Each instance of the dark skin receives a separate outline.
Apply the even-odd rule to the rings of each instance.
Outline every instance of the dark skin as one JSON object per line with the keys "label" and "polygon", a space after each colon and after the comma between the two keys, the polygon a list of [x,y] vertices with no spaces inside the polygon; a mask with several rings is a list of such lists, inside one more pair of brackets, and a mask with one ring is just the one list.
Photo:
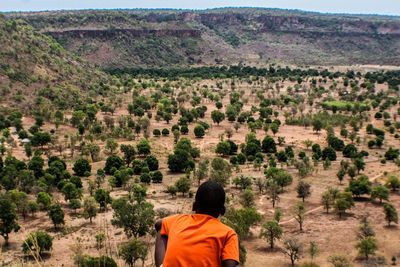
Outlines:
{"label": "dark skin", "polygon": [[[168,236],[163,236],[159,233],[161,229],[162,224],[162,220],[158,220],[155,224],[155,228],[157,232],[156,236],[155,251],[155,259],[156,267],[160,267],[163,262],[165,257],[168,240]],[[197,214],[204,214],[212,216],[216,218],[220,217],[219,216],[224,214],[225,210],[224,208],[219,214],[210,214],[197,208],[197,206],[196,201],[193,205],[193,210]],[[222,267],[235,267],[239,264],[236,261],[232,260],[224,260],[221,264]]]}

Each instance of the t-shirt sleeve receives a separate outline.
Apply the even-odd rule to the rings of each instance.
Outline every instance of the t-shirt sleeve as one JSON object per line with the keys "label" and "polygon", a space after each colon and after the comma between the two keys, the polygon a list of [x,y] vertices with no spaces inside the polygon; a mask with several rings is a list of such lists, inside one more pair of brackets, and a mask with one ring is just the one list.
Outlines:
{"label": "t-shirt sleeve", "polygon": [[170,230],[175,222],[180,215],[171,215],[173,216],[166,217],[162,219],[162,224],[160,232],[160,235],[167,236],[169,235]]}
{"label": "t-shirt sleeve", "polygon": [[224,246],[222,252],[222,261],[227,260],[233,260],[239,263],[239,243],[237,234],[233,231],[230,231],[227,236],[227,238]]}

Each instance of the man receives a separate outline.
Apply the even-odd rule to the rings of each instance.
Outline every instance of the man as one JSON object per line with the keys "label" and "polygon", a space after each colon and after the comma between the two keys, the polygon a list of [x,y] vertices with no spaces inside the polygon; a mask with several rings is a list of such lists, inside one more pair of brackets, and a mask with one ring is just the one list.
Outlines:
{"label": "man", "polygon": [[221,185],[212,181],[207,181],[198,188],[193,205],[193,210],[196,214],[180,214],[171,216],[158,221],[155,226],[157,231],[155,254],[156,267],[171,267],[234,267],[238,265],[239,261],[239,247],[237,234],[229,227],[220,222],[218,217],[224,215],[225,211],[225,191]]}

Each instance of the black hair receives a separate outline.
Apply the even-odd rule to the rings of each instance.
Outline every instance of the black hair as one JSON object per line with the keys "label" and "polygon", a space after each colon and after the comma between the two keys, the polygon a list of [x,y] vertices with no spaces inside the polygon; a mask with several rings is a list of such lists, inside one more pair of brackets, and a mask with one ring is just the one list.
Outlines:
{"label": "black hair", "polygon": [[221,215],[224,215],[225,211],[225,198],[226,194],[223,188],[219,183],[212,181],[207,181],[200,185],[196,193],[195,200],[193,206],[193,210],[197,213],[210,215],[217,218]]}

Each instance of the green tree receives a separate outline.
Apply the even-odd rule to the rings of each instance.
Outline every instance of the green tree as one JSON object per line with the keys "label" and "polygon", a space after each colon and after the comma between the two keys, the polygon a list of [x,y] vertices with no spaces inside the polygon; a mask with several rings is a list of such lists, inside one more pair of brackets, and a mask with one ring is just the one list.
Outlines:
{"label": "green tree", "polygon": [[122,144],[120,147],[121,152],[124,154],[124,159],[127,166],[129,166],[134,159],[135,159],[136,151],[134,147],[135,146],[130,145],[126,145]]}
{"label": "green tree", "polygon": [[76,210],[80,208],[81,208],[81,203],[79,199],[71,199],[69,202],[69,207],[74,210],[75,215],[76,214]]}
{"label": "green tree", "polygon": [[295,219],[298,223],[299,225],[300,231],[303,231],[303,226],[306,214],[306,210],[305,206],[303,202],[300,202],[294,207],[292,212]]}
{"label": "green tree", "polygon": [[189,178],[185,177],[181,177],[180,179],[176,181],[175,186],[178,192],[182,193],[183,197],[185,194],[185,193],[189,192],[191,184],[191,182]]}
{"label": "green tree", "polygon": [[154,224],[155,213],[153,209],[153,205],[145,201],[141,202],[134,201],[130,201],[125,198],[120,198],[113,201],[112,206],[114,212],[112,222],[113,225],[123,228],[125,233],[128,238],[133,237],[138,237],[146,235]]}
{"label": "green tree", "polygon": [[290,258],[291,264],[293,267],[295,263],[295,261],[299,260],[303,250],[302,244],[297,240],[295,239],[289,239],[284,242],[284,253]]}
{"label": "green tree", "polygon": [[38,232],[34,232],[30,233],[23,243],[22,246],[22,251],[26,254],[30,254],[36,258],[36,259],[41,258],[37,256],[39,256],[43,254],[43,252],[47,251],[51,251],[53,243],[53,237],[51,237],[48,233],[41,231],[36,231]]}
{"label": "green tree", "polygon": [[302,198],[303,203],[305,199],[305,198],[310,196],[311,194],[311,185],[308,183],[301,180],[298,184],[296,188],[296,189],[298,196],[298,197]]}
{"label": "green tree", "polygon": [[268,221],[262,225],[261,233],[261,237],[266,239],[269,244],[271,249],[273,249],[275,240],[279,240],[282,237],[283,231],[282,227],[281,227],[277,221],[273,220],[272,221]]}
{"label": "green tree", "polygon": [[64,217],[64,212],[62,209],[61,205],[57,204],[53,204],[53,205],[49,207],[48,212],[49,217],[53,223],[56,230],[59,225],[63,225],[65,224]]}
{"label": "green tree", "polygon": [[344,213],[345,215],[346,210],[347,210],[354,206],[354,201],[351,193],[349,192],[341,192],[336,199],[334,205],[336,211],[339,215],[339,216],[341,219]]}
{"label": "green tree", "polygon": [[66,200],[68,201],[72,199],[80,199],[82,194],[82,192],[80,189],[76,188],[76,185],[70,182],[68,182],[63,186],[62,190],[61,190],[64,195],[65,199]]}
{"label": "green tree", "polygon": [[356,247],[358,250],[360,254],[364,256],[366,260],[368,260],[370,255],[374,255],[376,250],[377,250],[377,243],[375,238],[370,236],[362,239],[357,243]]}
{"label": "green tree", "polygon": [[255,208],[250,208],[234,209],[232,208],[227,210],[226,214],[224,215],[223,222],[229,226],[233,228],[238,235],[240,239],[244,239],[249,235],[250,229],[253,226],[257,223],[261,221],[262,218]]}
{"label": "green tree", "polygon": [[151,147],[149,143],[146,139],[142,139],[137,145],[137,150],[139,155],[141,155],[145,156],[150,154],[151,152]]}
{"label": "green tree", "polygon": [[105,149],[107,154],[112,155],[114,155],[117,150],[119,145],[118,144],[113,138],[108,138],[106,141]]}
{"label": "green tree", "polygon": [[85,176],[89,176],[91,171],[91,166],[89,162],[85,159],[81,158],[74,163],[73,170],[77,176],[81,176],[79,177]]}
{"label": "green tree", "polygon": [[126,243],[121,245],[119,248],[119,254],[122,259],[130,266],[134,266],[136,261],[139,259],[142,260],[143,265],[148,253],[148,245],[143,241],[139,239],[133,238]]}
{"label": "green tree", "polygon": [[378,185],[374,187],[373,187],[371,191],[371,199],[379,199],[380,203],[384,200],[388,201],[389,199],[389,189],[382,185]]}
{"label": "green tree", "polygon": [[223,141],[218,143],[215,151],[216,153],[221,155],[223,156],[227,156],[231,154],[231,147],[229,142]]}
{"label": "green tree", "polygon": [[390,176],[387,181],[386,185],[391,188],[392,191],[395,191],[399,189],[400,187],[400,179],[398,177],[394,176]]}
{"label": "green tree", "polygon": [[88,197],[84,199],[83,208],[84,212],[83,214],[85,219],[89,219],[90,221],[90,223],[92,223],[92,219],[95,218],[98,212],[98,205],[96,201],[93,197]]}
{"label": "green tree", "polygon": [[107,205],[112,203],[112,198],[111,200],[110,192],[104,189],[100,188],[95,192],[95,196],[94,197],[97,202],[98,204],[99,202],[100,208],[101,210],[105,210],[107,209]]}
{"label": "green tree", "polygon": [[52,200],[51,196],[47,193],[45,192],[39,192],[37,196],[37,203],[38,203],[41,210],[46,210],[50,207]]}
{"label": "green tree", "polygon": [[240,202],[244,208],[249,208],[254,207],[255,203],[254,196],[254,194],[252,190],[248,188],[249,189],[245,189],[240,195]]}
{"label": "green tree", "polygon": [[229,162],[219,157],[215,157],[211,162],[210,180],[212,180],[219,183],[224,186],[228,184],[232,172],[231,169]]}
{"label": "green tree", "polygon": [[397,224],[398,222],[398,214],[396,208],[392,205],[387,203],[383,206],[385,217],[385,219],[388,223],[388,227],[393,222]]}
{"label": "green tree", "polygon": [[217,125],[225,119],[225,117],[224,113],[221,112],[217,110],[215,110],[211,112],[211,117],[214,123],[217,123]]}
{"label": "green tree", "polygon": [[263,152],[268,153],[277,153],[276,144],[273,138],[269,136],[267,136],[263,139],[262,144],[262,148]]}
{"label": "green tree", "polygon": [[205,130],[203,126],[201,125],[197,125],[194,129],[194,133],[197,138],[202,138],[205,134]]}
{"label": "green tree", "polygon": [[9,242],[9,234],[12,232],[18,232],[20,228],[20,226],[18,223],[18,217],[16,209],[16,205],[5,195],[1,194],[3,195],[0,195],[0,234],[5,240],[5,245],[8,246]]}

